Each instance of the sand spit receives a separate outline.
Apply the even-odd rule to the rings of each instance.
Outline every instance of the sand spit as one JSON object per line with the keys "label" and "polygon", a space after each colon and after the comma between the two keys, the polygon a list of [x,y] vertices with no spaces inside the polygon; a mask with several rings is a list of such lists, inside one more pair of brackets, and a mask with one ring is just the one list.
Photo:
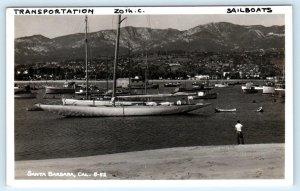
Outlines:
{"label": "sand spit", "polygon": [[85,157],[41,160],[20,161],[16,161],[15,166],[15,179],[27,179],[36,180],[40,179],[61,180],[67,179],[71,180],[88,179],[92,180],[99,179],[103,180],[112,179],[126,179],[131,180],[149,179],[153,180],[162,179],[174,180],[179,179],[284,179],[284,144],[254,144],[250,145],[203,146],[185,147],[133,152]]}

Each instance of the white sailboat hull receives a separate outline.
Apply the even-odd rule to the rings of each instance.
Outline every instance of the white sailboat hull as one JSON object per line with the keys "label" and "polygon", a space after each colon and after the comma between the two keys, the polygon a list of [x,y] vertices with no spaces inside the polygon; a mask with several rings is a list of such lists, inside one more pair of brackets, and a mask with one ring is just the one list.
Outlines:
{"label": "white sailboat hull", "polygon": [[129,116],[146,116],[165,115],[169,115],[176,114],[185,113],[199,109],[210,105],[208,102],[207,104],[185,105],[178,105],[166,106],[162,105],[154,106],[114,106],[116,107],[110,106],[82,106],[60,105],[50,105],[36,104],[36,106],[46,111],[56,113],[60,115],[67,116],[93,117],[108,117],[112,116],[116,117]]}

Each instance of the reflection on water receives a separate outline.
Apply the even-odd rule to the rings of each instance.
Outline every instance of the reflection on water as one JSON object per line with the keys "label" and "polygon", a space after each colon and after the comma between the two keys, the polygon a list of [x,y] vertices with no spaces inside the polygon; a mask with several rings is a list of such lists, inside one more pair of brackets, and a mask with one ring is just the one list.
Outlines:
{"label": "reflection on water", "polygon": [[[189,114],[170,116],[134,117],[111,117],[89,118],[68,118],[56,115],[51,113],[38,111],[34,112],[27,112],[26,108],[37,102],[60,102],[60,100],[48,100],[42,99],[42,90],[39,90],[38,99],[26,100],[15,100],[15,154],[16,160],[21,160],[55,158],[60,158],[85,156],[143,150],[176,147],[203,145],[217,145],[236,144],[234,125],[238,118],[244,125],[244,136],[246,144],[261,143],[280,143],[284,142],[285,133],[284,128],[284,99],[276,96],[264,95],[260,93],[254,94],[242,94],[240,86],[230,86],[232,87],[215,89],[218,94],[218,99],[206,101],[212,103],[211,106],[195,111]],[[223,108],[236,108],[238,112],[220,113],[215,113],[214,107]],[[264,113],[259,113],[255,110],[260,106],[264,107]],[[160,93],[169,92],[173,89],[161,89]]]}

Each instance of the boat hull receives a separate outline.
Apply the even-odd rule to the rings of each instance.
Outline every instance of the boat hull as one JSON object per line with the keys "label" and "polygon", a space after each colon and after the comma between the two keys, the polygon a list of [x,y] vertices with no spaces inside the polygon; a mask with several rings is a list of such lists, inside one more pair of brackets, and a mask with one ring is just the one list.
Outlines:
{"label": "boat hull", "polygon": [[66,116],[95,117],[112,117],[135,116],[147,116],[166,115],[170,115],[190,112],[210,105],[210,104],[183,105],[161,106],[163,105],[155,106],[114,106],[116,107],[110,106],[79,106],[57,105],[50,105],[36,104],[36,106],[46,111],[56,113],[60,115]]}
{"label": "boat hull", "polygon": [[45,94],[73,94],[75,93],[75,89],[74,88],[70,88],[58,87],[46,86],[45,89]]}
{"label": "boat hull", "polygon": [[222,88],[230,87],[229,86],[229,84],[215,84],[215,87]]}
{"label": "boat hull", "polygon": [[263,94],[274,94],[275,92],[275,87],[273,86],[263,86]]}
{"label": "boat hull", "polygon": [[254,88],[250,88],[248,89],[243,89],[243,93],[248,94],[253,94],[258,92],[259,91]]}
{"label": "boat hull", "polygon": [[225,109],[215,108],[215,112],[236,112],[237,111],[236,108],[230,109]]}
{"label": "boat hull", "polygon": [[217,97],[217,93],[209,93],[211,94],[207,94],[202,96],[193,96],[191,97],[195,100],[200,99],[216,99]]}
{"label": "boat hull", "polygon": [[22,93],[20,94],[15,94],[14,97],[16,99],[34,99],[38,96],[34,93]]}

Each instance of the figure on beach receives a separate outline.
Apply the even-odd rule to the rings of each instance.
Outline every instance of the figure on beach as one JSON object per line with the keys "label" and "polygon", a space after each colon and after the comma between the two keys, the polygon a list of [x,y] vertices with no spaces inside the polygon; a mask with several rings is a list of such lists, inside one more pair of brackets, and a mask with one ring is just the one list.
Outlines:
{"label": "figure on beach", "polygon": [[235,128],[237,136],[237,144],[244,144],[244,140],[243,136],[242,129],[243,126],[239,120],[238,119],[236,126],[235,124]]}

